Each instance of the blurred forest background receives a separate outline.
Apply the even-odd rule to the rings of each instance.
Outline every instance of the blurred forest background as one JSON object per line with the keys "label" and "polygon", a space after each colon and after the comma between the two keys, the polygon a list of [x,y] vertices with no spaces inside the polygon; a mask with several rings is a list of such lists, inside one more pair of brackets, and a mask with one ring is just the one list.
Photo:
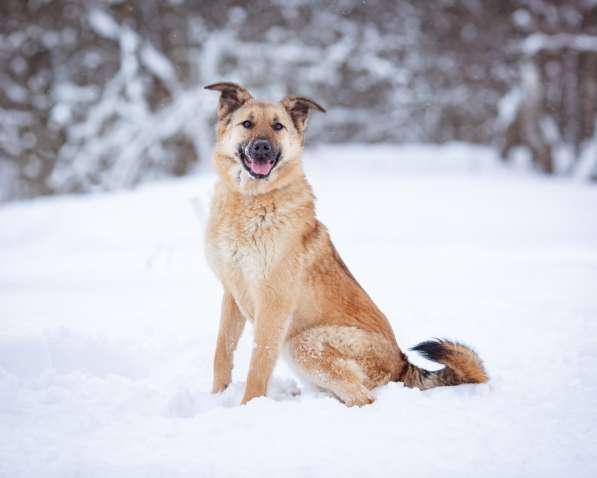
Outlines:
{"label": "blurred forest background", "polygon": [[130,187],[147,180],[188,174],[210,162],[216,97],[201,87],[219,80],[239,81],[257,94],[276,100],[289,93],[312,96],[328,108],[328,114],[315,120],[323,127],[310,129],[309,144],[338,142],[385,143],[466,141],[494,145],[506,161],[521,146],[539,172],[596,179],[597,173],[597,0],[435,0],[338,0],[334,1],[276,0],[267,2],[155,0],[1,0],[0,5],[0,201],[66,192],[85,192]]}

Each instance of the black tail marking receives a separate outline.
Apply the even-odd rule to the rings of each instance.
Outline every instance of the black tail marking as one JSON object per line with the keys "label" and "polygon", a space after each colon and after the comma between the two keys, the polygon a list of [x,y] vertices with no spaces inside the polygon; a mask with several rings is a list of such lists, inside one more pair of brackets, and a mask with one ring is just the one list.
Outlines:
{"label": "black tail marking", "polygon": [[447,341],[440,339],[435,339],[433,340],[425,341],[411,348],[411,350],[418,352],[425,358],[432,361],[440,362],[446,358],[450,351],[446,346]]}

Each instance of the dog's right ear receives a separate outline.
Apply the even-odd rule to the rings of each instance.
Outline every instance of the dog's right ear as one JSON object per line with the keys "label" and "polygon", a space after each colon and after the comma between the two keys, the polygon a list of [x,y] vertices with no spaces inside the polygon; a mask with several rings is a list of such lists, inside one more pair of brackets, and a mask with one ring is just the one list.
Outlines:
{"label": "dog's right ear", "polygon": [[239,108],[254,97],[247,90],[238,84],[227,82],[222,82],[205,86],[205,89],[220,91],[221,94],[217,110],[218,119],[221,120]]}

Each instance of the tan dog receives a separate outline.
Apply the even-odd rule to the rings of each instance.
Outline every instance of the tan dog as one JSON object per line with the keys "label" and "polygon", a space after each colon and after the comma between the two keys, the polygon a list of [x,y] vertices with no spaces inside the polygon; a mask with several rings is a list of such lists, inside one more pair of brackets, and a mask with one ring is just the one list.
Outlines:
{"label": "tan dog", "polygon": [[401,381],[407,386],[425,389],[437,386],[487,382],[488,378],[477,355],[466,346],[448,341],[427,341],[414,348],[428,358],[445,365],[440,371],[429,372],[409,363],[397,344],[389,322],[352,275],[333,246],[325,226],[316,219],[313,192],[303,173],[301,158],[309,110],[326,111],[314,101],[301,97],[288,97],[276,104],[256,101],[246,89],[233,83],[217,83],[205,88],[221,92],[218,109],[217,140],[214,156],[215,167],[219,177],[215,190],[206,236],[206,253],[209,262],[224,288],[220,327],[215,354],[213,392],[221,392],[230,383],[234,352],[247,318],[254,323],[254,344],[243,403],[265,394],[278,356],[284,351],[291,365],[302,375],[321,388],[331,391],[347,405],[364,405],[374,401],[371,390],[390,381]]}

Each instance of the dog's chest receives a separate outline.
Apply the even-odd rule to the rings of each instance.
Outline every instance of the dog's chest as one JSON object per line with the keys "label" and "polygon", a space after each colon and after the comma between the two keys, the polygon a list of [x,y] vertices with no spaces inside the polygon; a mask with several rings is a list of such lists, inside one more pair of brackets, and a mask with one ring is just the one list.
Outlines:
{"label": "dog's chest", "polygon": [[[280,259],[288,234],[288,227],[284,218],[273,208],[262,207],[254,210],[244,211],[240,214],[218,218],[214,218],[214,227],[211,236],[208,240],[208,258],[212,267],[221,279],[225,282],[254,284],[266,279],[268,274]],[[236,284],[241,287],[246,284]]]}

